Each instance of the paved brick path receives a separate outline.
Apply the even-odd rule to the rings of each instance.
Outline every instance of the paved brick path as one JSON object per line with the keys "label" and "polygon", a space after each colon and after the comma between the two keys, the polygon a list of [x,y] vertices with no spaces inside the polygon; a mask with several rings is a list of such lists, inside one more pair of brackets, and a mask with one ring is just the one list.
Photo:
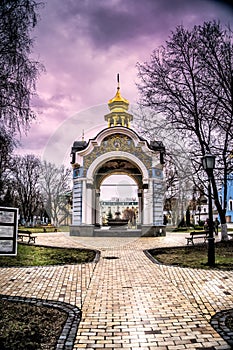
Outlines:
{"label": "paved brick path", "polygon": [[98,264],[70,265],[58,267],[11,268],[1,269],[0,274],[0,294],[6,294],[64,301],[81,307],[83,314],[73,349],[114,349],[147,350],[158,349],[162,350],[183,349],[232,349],[209,324],[210,317],[219,311],[233,307],[233,297],[232,293],[233,281],[232,272],[206,271],[164,266],[155,264],[147,258],[143,251],[144,249],[165,246],[185,244],[184,234],[169,234],[165,237],[157,238],[96,238],[70,237],[65,233],[53,233],[51,234],[41,234],[38,238],[38,243],[68,247],[85,247],[98,249],[102,252]]}

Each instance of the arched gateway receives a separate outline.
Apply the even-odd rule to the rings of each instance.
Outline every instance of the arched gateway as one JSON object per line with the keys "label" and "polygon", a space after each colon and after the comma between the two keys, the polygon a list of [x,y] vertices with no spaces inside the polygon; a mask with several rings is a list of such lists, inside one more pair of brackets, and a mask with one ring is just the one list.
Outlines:
{"label": "arched gateway", "polygon": [[[133,178],[138,187],[138,219],[137,228],[142,236],[147,235],[160,235],[165,234],[163,222],[163,157],[165,149],[162,142],[154,141],[149,143],[130,128],[130,123],[133,119],[132,115],[128,113],[129,102],[120,95],[119,79],[116,96],[108,102],[110,113],[104,116],[109,126],[104,129],[94,138],[87,141],[75,141],[71,150],[73,171],[73,213],[72,224],[70,227],[70,235],[95,236],[97,231],[96,228],[102,225],[100,214],[100,204],[99,202],[101,185],[106,178],[113,174],[124,174]],[[130,232],[126,231],[123,233],[130,236]]]}

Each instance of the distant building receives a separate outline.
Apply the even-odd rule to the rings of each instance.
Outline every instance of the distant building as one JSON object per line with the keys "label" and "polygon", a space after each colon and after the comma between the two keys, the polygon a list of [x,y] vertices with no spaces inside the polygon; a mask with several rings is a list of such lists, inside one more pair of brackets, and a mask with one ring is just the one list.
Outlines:
{"label": "distant building", "polygon": [[[228,223],[232,223],[233,221],[233,174],[231,174],[227,182],[227,199],[226,222]],[[222,186],[221,190],[219,193],[220,202],[222,203],[224,188],[224,186]]]}
{"label": "distant building", "polygon": [[124,214],[126,210],[131,209],[135,212],[136,218],[136,222],[138,218],[138,209],[139,211],[138,204],[139,204],[137,199],[136,201],[136,198],[126,198],[120,201],[119,198],[111,198],[113,199],[100,201],[101,212],[101,216],[102,224],[106,224],[108,219],[109,215],[114,219],[116,218],[125,219],[125,214]]}
{"label": "distant building", "polygon": [[[194,222],[195,225],[202,224],[209,218],[209,211],[208,202],[207,198],[204,193],[204,189],[201,185],[201,187],[199,191],[199,196],[196,200],[195,206],[193,214]],[[214,219],[218,216],[218,214],[214,202],[214,200],[212,204]]]}
{"label": "distant building", "polygon": [[194,216],[194,224],[197,225],[202,223],[202,224],[206,221],[209,216],[208,211],[208,206],[207,199],[205,202],[201,202],[198,206],[197,204],[196,210]]}

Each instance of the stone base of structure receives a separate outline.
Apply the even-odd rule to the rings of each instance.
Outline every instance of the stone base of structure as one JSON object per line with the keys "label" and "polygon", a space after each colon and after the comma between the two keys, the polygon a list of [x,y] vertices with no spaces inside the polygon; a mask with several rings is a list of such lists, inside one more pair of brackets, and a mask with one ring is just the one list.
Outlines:
{"label": "stone base of structure", "polygon": [[159,226],[142,225],[141,229],[142,231],[141,237],[151,237],[166,236],[166,226],[163,225]]}
{"label": "stone base of structure", "polygon": [[70,225],[70,236],[80,236],[93,237],[94,229],[94,225]]}
{"label": "stone base of structure", "polygon": [[158,226],[142,225],[134,229],[120,228],[112,228],[108,227],[108,228],[103,227],[101,228],[97,228],[93,225],[70,225],[70,236],[74,236],[95,237],[149,237],[166,236],[166,226]]}

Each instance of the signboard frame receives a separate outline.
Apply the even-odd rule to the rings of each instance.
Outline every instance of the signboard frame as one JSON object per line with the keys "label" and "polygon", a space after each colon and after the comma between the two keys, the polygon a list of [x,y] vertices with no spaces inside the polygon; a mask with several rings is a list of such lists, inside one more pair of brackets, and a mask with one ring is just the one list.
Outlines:
{"label": "signboard frame", "polygon": [[17,243],[18,221],[18,208],[6,207],[0,207],[0,256],[12,255],[13,256],[17,255]]}

